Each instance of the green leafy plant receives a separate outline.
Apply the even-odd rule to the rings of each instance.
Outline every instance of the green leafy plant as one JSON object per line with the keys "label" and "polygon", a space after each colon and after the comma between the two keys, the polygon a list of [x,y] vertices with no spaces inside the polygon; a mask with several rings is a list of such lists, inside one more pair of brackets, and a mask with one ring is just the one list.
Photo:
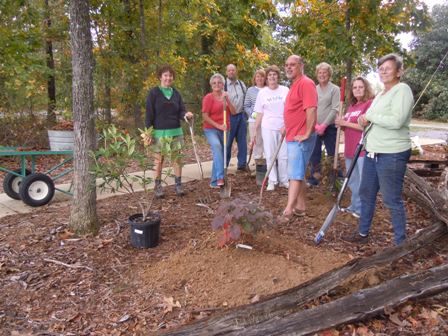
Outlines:
{"label": "green leafy plant", "polygon": [[[101,180],[98,186],[100,190],[107,190],[113,192],[119,192],[131,194],[140,207],[142,215],[144,221],[149,214],[154,198],[154,194],[149,194],[149,186],[153,180],[150,176],[150,172],[154,167],[152,151],[152,128],[139,129],[139,134],[133,137],[126,131],[119,130],[114,124],[102,131],[102,144],[98,150],[92,154],[94,161],[92,172],[95,176]],[[143,189],[143,193],[137,193],[136,189]],[[169,176],[169,172],[165,172],[164,177]]]}
{"label": "green leafy plant", "polygon": [[233,200],[222,202],[217,210],[214,218],[212,222],[212,226],[213,230],[222,230],[222,232],[219,236],[218,241],[218,246],[222,247],[233,241],[237,241],[241,236],[243,234],[255,235],[262,230],[274,224],[274,217],[270,212],[259,206],[257,202],[242,198],[235,198]]}

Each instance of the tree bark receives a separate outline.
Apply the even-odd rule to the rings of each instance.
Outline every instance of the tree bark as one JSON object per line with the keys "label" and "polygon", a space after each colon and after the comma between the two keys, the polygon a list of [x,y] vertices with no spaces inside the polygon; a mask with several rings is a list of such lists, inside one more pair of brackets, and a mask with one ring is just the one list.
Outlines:
{"label": "tree bark", "polygon": [[55,70],[55,66],[53,53],[52,40],[49,35],[52,24],[49,5],[49,0],[45,0],[45,14],[46,36],[45,40],[46,52],[46,62],[47,66],[50,71],[47,80],[47,95],[48,99],[47,110],[47,121],[50,125],[54,125],[56,122],[56,116],[55,112],[56,106],[56,93]]}
{"label": "tree bark", "polygon": [[395,278],[375,287],[361,290],[353,294],[317,307],[291,314],[283,318],[270,320],[252,327],[239,330],[226,335],[243,335],[247,336],[268,335],[307,335],[342,324],[365,319],[384,311],[386,307],[394,307],[411,299],[421,298],[436,294],[448,289],[448,264],[436,267],[413,274]]}
{"label": "tree bark", "polygon": [[90,29],[89,0],[71,0],[69,5],[70,19],[70,29],[72,56],[73,82],[73,110],[75,141],[74,156],[74,175],[73,196],[71,209],[70,224],[71,228],[80,233],[95,232],[98,228],[98,222],[96,210],[96,192],[94,176],[89,172],[92,164],[90,152],[96,148],[96,139],[94,109],[93,72],[93,63],[92,42]]}
{"label": "tree bark", "polygon": [[[345,90],[346,93],[350,92],[351,88],[352,77],[353,65],[353,61],[352,56],[348,56],[346,59],[346,76],[347,78]],[[350,0],[347,0],[346,4],[347,6],[345,14],[345,26],[348,38],[349,47],[353,45],[352,38],[351,28],[350,9]],[[351,97],[350,93],[347,97]]]}
{"label": "tree bark", "polygon": [[[110,67],[106,67],[105,72],[105,79],[104,96],[105,106],[104,117],[107,124],[112,124],[112,108],[111,87],[112,73]],[[111,11],[109,8],[108,13],[108,40],[112,42],[112,30],[111,15]],[[111,51],[111,47],[107,45],[107,57],[110,57]]]}

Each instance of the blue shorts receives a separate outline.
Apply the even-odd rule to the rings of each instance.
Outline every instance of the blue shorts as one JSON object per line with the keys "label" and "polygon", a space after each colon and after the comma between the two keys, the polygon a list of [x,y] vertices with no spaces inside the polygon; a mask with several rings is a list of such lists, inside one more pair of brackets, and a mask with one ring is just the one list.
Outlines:
{"label": "blue shorts", "polygon": [[307,166],[314,148],[316,140],[316,133],[313,133],[308,139],[302,142],[295,141],[287,142],[288,166],[288,178],[291,180],[304,180]]}

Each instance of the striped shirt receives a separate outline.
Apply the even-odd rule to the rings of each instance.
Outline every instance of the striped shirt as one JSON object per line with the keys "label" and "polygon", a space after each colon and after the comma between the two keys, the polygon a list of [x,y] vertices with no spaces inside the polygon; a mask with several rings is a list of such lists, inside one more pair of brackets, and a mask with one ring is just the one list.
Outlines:
{"label": "striped shirt", "polygon": [[247,90],[244,103],[244,110],[248,117],[248,122],[255,122],[255,119],[251,117],[252,113],[254,112],[254,108],[257,96],[260,89],[256,86],[252,86]]}

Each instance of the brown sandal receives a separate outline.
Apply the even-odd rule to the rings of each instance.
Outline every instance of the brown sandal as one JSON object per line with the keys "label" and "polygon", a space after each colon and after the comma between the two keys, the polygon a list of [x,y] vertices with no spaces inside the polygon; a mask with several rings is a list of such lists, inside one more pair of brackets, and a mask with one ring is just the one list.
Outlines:
{"label": "brown sandal", "polygon": [[297,217],[305,217],[306,215],[306,210],[300,210],[295,208],[293,211],[293,215]]}
{"label": "brown sandal", "polygon": [[284,210],[281,216],[279,216],[279,221],[282,223],[287,223],[291,222],[294,218],[294,212],[291,213],[287,215],[287,213],[286,215]]}

